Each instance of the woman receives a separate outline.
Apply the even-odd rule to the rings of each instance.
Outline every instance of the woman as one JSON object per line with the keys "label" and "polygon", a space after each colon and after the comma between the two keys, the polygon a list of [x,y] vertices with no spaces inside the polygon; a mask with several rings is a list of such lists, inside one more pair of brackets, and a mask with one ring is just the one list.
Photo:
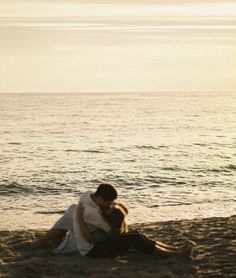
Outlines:
{"label": "woman", "polygon": [[[83,234],[86,240],[94,243],[94,248],[86,255],[92,257],[110,257],[125,254],[131,249],[137,250],[147,254],[158,255],[162,257],[176,256],[189,257],[191,252],[191,247],[188,243],[180,248],[165,244],[159,241],[154,241],[149,239],[145,236],[136,231],[128,231],[128,227],[126,219],[128,211],[122,204],[114,204],[113,206],[104,212],[104,217],[107,221],[111,227],[111,233],[105,233],[99,230],[91,233],[87,227],[83,219],[83,209],[81,206],[79,209],[79,224]],[[100,240],[97,240],[101,235]]]}

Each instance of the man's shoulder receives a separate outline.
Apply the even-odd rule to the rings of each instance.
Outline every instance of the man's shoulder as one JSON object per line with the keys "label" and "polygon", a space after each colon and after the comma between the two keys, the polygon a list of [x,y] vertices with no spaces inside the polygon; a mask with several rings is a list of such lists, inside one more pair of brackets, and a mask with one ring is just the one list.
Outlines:
{"label": "man's shoulder", "polygon": [[91,197],[91,194],[94,192],[90,191],[85,191],[87,192],[84,192],[81,194],[80,201],[90,201]]}
{"label": "man's shoulder", "polygon": [[86,191],[88,192],[84,192],[81,196],[80,201],[84,207],[85,208],[89,208],[93,211],[97,211],[98,209],[97,205],[94,202],[91,197],[91,193],[92,194],[94,193],[91,191]]}

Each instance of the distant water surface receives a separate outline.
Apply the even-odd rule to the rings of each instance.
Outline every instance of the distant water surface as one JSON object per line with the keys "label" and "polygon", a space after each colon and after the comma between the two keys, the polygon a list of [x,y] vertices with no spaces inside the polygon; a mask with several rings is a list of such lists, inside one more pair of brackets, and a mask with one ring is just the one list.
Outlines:
{"label": "distant water surface", "polygon": [[81,193],[87,190],[95,190],[100,181],[111,181],[117,184],[120,199],[130,208],[130,222],[160,221],[164,220],[210,216],[226,216],[235,213],[236,190],[236,135],[235,131],[236,121],[236,95],[227,93],[162,93],[98,94],[68,94],[0,94],[0,161],[1,229],[11,229],[43,227],[49,227],[71,203],[76,203]]}
{"label": "distant water surface", "polygon": [[76,0],[71,1],[61,0],[45,0],[41,1],[31,0],[12,0],[10,1],[0,1],[0,74],[1,78],[0,87],[0,93],[11,92],[108,92],[185,91],[231,91],[235,92],[236,61],[236,2],[231,0],[186,0],[182,1],[114,0],[109,1],[99,0]]}

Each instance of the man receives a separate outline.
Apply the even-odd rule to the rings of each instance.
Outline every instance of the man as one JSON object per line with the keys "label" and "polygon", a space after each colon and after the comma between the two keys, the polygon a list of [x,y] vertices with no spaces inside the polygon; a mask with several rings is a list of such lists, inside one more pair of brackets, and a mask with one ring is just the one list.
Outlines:
{"label": "man", "polygon": [[[95,193],[85,192],[81,197],[79,203],[80,206],[83,206],[83,213],[84,221],[90,231],[92,232],[98,229],[108,232],[110,231],[110,226],[105,220],[102,215],[102,209],[108,208],[114,201],[117,197],[117,192],[115,188],[110,184],[104,183],[105,184],[100,184]],[[82,255],[86,255],[94,246],[94,244],[86,240],[81,230],[81,226],[79,224],[79,209],[78,211],[79,206],[77,206],[75,215],[74,224],[74,230],[77,248]]]}
{"label": "man", "polygon": [[[71,205],[62,217],[58,220],[50,231],[46,234],[44,238],[40,239],[36,244],[38,246],[43,246],[49,241],[56,239],[66,237],[57,249],[56,247],[55,253],[61,253],[74,252],[79,251],[80,255],[85,255],[93,248],[94,244],[86,240],[82,234],[80,226],[78,222],[78,205]],[[84,220],[88,228],[92,232],[96,230],[96,229],[100,229],[106,232],[109,232],[110,228],[109,224],[105,220],[102,215],[102,209],[109,207],[114,201],[118,195],[116,190],[114,186],[108,183],[101,183],[98,187],[95,193],[90,191],[83,193],[79,201],[79,205],[83,205]]]}

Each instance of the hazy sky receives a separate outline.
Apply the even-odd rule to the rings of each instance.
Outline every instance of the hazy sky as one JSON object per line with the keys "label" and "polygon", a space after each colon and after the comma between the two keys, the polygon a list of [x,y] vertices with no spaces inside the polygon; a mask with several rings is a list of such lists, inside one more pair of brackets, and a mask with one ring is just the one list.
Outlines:
{"label": "hazy sky", "polygon": [[75,92],[132,91],[236,91],[236,1],[181,1],[173,0],[153,1],[137,0],[117,1],[47,0],[0,0],[0,92]]}

